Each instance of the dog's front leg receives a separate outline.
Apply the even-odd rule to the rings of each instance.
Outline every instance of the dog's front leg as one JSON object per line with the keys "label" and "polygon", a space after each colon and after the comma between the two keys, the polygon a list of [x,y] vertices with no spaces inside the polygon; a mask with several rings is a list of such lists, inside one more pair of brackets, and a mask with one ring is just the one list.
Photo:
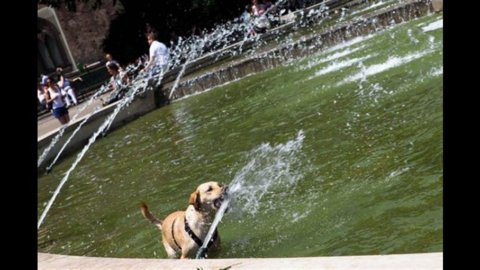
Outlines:
{"label": "dog's front leg", "polygon": [[[189,244],[185,246],[182,246],[181,254],[180,259],[193,259],[195,258],[197,249],[193,246],[191,245],[193,244]],[[195,245],[194,242],[193,245]]]}

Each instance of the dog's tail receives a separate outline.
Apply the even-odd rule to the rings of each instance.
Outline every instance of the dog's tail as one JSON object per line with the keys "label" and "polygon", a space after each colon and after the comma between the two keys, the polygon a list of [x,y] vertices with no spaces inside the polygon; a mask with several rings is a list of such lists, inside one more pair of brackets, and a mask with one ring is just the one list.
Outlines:
{"label": "dog's tail", "polygon": [[143,202],[141,202],[140,206],[142,215],[147,219],[153,223],[155,225],[161,230],[162,228],[162,221],[155,217],[149,210],[147,205]]}

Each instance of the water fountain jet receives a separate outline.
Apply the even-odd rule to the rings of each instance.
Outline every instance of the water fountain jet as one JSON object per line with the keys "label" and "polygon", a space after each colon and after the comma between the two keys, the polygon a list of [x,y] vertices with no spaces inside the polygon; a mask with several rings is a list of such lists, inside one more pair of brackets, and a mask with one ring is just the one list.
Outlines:
{"label": "water fountain jet", "polygon": [[[128,205],[137,196],[167,196],[170,207],[177,206],[176,196],[167,193],[179,193],[193,181],[205,176],[222,178],[241,169],[238,164],[251,163],[239,160],[249,149],[266,141],[278,143],[293,135],[291,129],[304,130],[306,137],[302,151],[306,156],[296,167],[304,174],[304,179],[293,186],[269,187],[253,180],[270,177],[249,176],[251,183],[246,187],[265,187],[267,191],[255,197],[243,197],[232,205],[230,215],[237,215],[242,209],[241,220],[224,217],[222,235],[226,239],[222,257],[232,258],[247,257],[319,256],[361,254],[388,254],[395,250],[414,252],[434,252],[442,249],[441,234],[441,197],[441,100],[441,75],[430,76],[431,66],[442,67],[439,30],[428,33],[436,38],[425,42],[425,34],[420,31],[413,32],[420,46],[410,47],[406,27],[417,27],[420,22],[412,21],[346,47],[355,53],[343,55],[343,61],[368,55],[373,51],[380,53],[363,62],[365,68],[372,67],[391,55],[402,56],[425,50],[425,44],[435,52],[377,74],[369,73],[368,82],[373,88],[362,83],[368,97],[360,96],[358,83],[334,84],[360,71],[357,65],[344,68],[342,72],[332,70],[310,80],[305,79],[328,65],[328,60],[310,68],[299,69],[307,59],[265,73],[261,73],[219,89],[181,101],[144,117],[113,133],[95,149],[88,161],[76,171],[77,177],[58,204],[58,210],[39,232],[39,246],[43,252],[120,257],[158,257],[158,241],[142,231]],[[333,47],[328,53],[309,56],[313,60],[326,59],[336,51]],[[49,181],[41,181],[39,194],[48,194]],[[95,209],[95,205],[108,205],[107,212]],[[391,43],[405,50],[394,50],[385,45]],[[88,244],[80,244],[72,235],[81,237]],[[116,239],[115,245],[110,244],[103,239]],[[75,207],[75,211],[63,211],[71,206]],[[375,89],[385,89],[387,95]],[[59,173],[65,165],[59,164]],[[421,21],[434,21],[422,17]],[[414,74],[424,74],[425,78]]]}

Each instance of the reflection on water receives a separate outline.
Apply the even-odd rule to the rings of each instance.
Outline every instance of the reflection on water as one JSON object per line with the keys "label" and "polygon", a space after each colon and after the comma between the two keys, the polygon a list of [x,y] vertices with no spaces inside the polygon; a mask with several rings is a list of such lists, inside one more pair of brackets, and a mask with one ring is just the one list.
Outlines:
{"label": "reflection on water", "polygon": [[[73,172],[38,233],[39,251],[75,255],[125,257],[166,257],[160,239],[160,233],[141,217],[138,205],[139,201],[146,201],[156,215],[163,217],[175,210],[185,209],[191,192],[202,182],[213,180],[233,185],[246,178],[236,191],[241,195],[218,226],[222,239],[221,257],[282,257],[409,253],[441,251],[443,247],[442,204],[443,76],[442,29],[436,21],[442,20],[441,15],[432,15],[391,28],[386,31],[328,51],[168,105],[114,131],[107,137],[94,144]],[[40,213],[73,160],[73,156],[62,161],[53,172],[38,181],[38,208]],[[336,64],[344,63],[340,69],[331,68]],[[433,30],[422,31],[429,24]]]}

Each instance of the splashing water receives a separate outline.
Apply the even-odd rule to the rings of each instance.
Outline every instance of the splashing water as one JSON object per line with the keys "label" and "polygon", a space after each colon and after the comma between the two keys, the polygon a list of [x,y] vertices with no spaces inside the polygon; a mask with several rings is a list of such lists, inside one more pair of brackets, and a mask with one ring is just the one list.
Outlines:
{"label": "splashing water", "polygon": [[68,139],[66,141],[62,147],[59,151],[54,159],[51,163],[46,169],[47,172],[50,171],[53,166],[56,162],[60,156],[61,154],[72,139],[78,132],[81,128],[90,118],[95,112],[99,110],[99,108],[98,106],[95,110],[84,119],[72,133]]}
{"label": "splashing water", "polygon": [[[43,212],[37,224],[38,229],[41,225],[45,217],[64,184],[68,179],[70,173],[74,170],[78,163],[83,157],[90,147],[90,145],[94,143],[97,137],[101,134],[105,135],[105,133],[109,128],[116,116],[124,107],[128,106],[140,89],[146,89],[149,80],[154,79],[151,73],[148,79],[136,78],[131,84],[133,89],[128,92],[126,97],[123,98],[116,106],[115,110],[111,113],[100,127],[92,136],[87,144],[78,155],[76,159],[59,184]],[[191,41],[188,42],[174,48],[171,68],[181,65],[182,59],[187,55],[186,61],[183,65],[182,70],[178,75],[177,82],[182,75],[191,58],[194,58],[203,52],[208,45],[208,38],[207,36],[202,39],[195,39],[193,45]],[[217,27],[214,32],[216,39],[212,39],[222,44],[219,40],[223,41],[227,41],[226,38],[235,30],[232,28],[228,31],[224,31],[226,26],[224,25],[221,27]],[[52,149],[55,144],[63,134],[64,127],[44,152],[38,160],[37,165],[40,166],[48,152]],[[163,70],[159,75],[155,76],[157,81],[157,86],[162,81],[164,73]],[[175,86],[170,93],[170,97],[175,90]],[[228,42],[222,43],[224,48]]]}
{"label": "splashing water", "polygon": [[191,59],[189,58],[184,64],[181,70],[177,76],[177,77],[171,90],[169,94],[169,95],[168,99],[171,100],[173,94],[177,88],[181,77],[182,77],[185,70],[189,63],[190,63]]}
{"label": "splashing water", "polygon": [[[41,155],[38,159],[37,163],[37,167],[40,167],[48,153],[50,152],[53,147],[59,140],[63,135],[65,128],[69,126],[70,125],[63,125],[60,129],[56,136],[53,138],[49,145],[45,149]],[[82,112],[92,103],[95,98],[104,93],[108,90],[108,88],[104,86],[102,86],[99,91],[96,92],[89,100],[89,101],[84,104],[72,118],[69,123],[73,123],[80,114]]]}
{"label": "splashing water", "polygon": [[[306,172],[302,169],[304,178],[300,180],[292,188],[297,191],[303,191],[295,196],[284,196],[292,194],[288,191],[280,190],[280,185],[273,185],[270,189],[276,192],[267,192],[258,204],[258,209],[255,215],[248,213],[244,219],[233,219],[231,215],[236,213],[228,212],[227,219],[223,220],[224,225],[219,228],[222,229],[222,236],[225,234],[230,240],[226,243],[228,248],[221,253],[223,257],[278,257],[287,255],[292,256],[322,256],[328,253],[342,254],[348,255],[344,248],[351,242],[344,240],[346,237],[341,237],[353,232],[349,229],[353,227],[353,223],[349,223],[356,220],[356,216],[353,213],[361,209],[347,204],[339,203],[344,201],[344,196],[337,196],[337,192],[341,195],[344,192],[349,194],[358,193],[357,199],[365,198],[362,203],[356,200],[355,205],[375,207],[373,209],[378,210],[379,212],[375,211],[376,215],[373,216],[381,222],[385,217],[390,218],[396,208],[393,208],[391,202],[395,200],[389,200],[384,203],[382,201],[387,193],[395,189],[398,173],[403,168],[418,168],[416,164],[427,167],[419,167],[424,169],[432,167],[427,158],[423,164],[417,161],[419,155],[423,158],[423,156],[433,156],[430,151],[426,151],[427,149],[417,149],[423,139],[430,139],[430,132],[420,136],[409,136],[404,139],[413,145],[405,147],[403,142],[395,141],[392,144],[390,139],[401,138],[405,133],[391,133],[398,132],[395,128],[394,130],[383,129],[382,119],[384,119],[384,110],[379,106],[373,107],[371,103],[361,97],[355,96],[357,90],[354,85],[353,89],[334,89],[343,95],[341,96],[320,95],[317,100],[312,100],[312,108],[305,106],[305,112],[302,105],[302,111],[297,118],[292,116],[292,119],[298,119],[294,125],[293,121],[286,121],[287,124],[281,126],[276,132],[271,134],[281,134],[288,131],[290,136],[282,136],[283,139],[275,140],[275,142],[265,138],[263,141],[257,141],[252,145],[251,143],[253,140],[250,136],[248,126],[244,135],[240,133],[240,137],[248,138],[244,143],[244,146],[236,148],[235,156],[231,158],[222,158],[222,163],[218,163],[217,169],[222,167],[232,168],[226,178],[223,172],[219,178],[228,183],[232,183],[234,178],[245,165],[249,164],[250,160],[247,157],[256,157],[254,152],[257,151],[262,142],[269,142],[272,149],[279,143],[286,144],[289,140],[294,140],[298,131],[303,128],[306,134],[308,132],[308,140],[305,140],[300,154],[308,156],[308,159],[302,159],[303,161],[309,161],[302,164],[302,167],[306,164],[312,166],[312,172]],[[74,246],[76,243],[70,240],[71,238],[60,239],[67,245],[70,255],[84,254],[90,252],[93,247],[96,251],[95,256],[108,256],[110,253],[118,257],[144,256],[149,250],[157,249],[158,241],[151,241],[147,233],[145,236],[148,239],[148,247],[144,248],[143,242],[136,252],[133,247],[117,248],[117,246],[105,245],[103,249],[97,248],[97,243],[99,247],[102,240],[105,239],[105,230],[94,223],[92,227],[95,227],[95,232],[92,232],[92,236],[88,233],[88,240],[81,239],[82,242],[77,245],[83,245],[77,248]],[[415,117],[402,116],[406,109],[402,109],[405,105],[408,109],[409,103],[404,103],[403,100],[399,100],[398,97],[388,97],[393,99],[385,99],[386,103],[391,104],[389,101],[397,101],[401,103],[394,106],[395,114],[389,115],[388,121],[399,125],[409,123],[408,119],[417,119],[418,124],[424,124],[424,113],[440,115],[432,118],[441,121],[441,112],[435,104],[441,103],[441,94],[438,93],[437,83],[441,85],[437,78],[428,85],[434,85],[437,95],[435,98],[428,98],[430,95],[429,91],[424,91],[429,94],[421,95],[421,97],[425,97],[425,102],[430,104],[431,100],[436,100],[432,107],[435,106],[436,110],[422,110],[425,103],[419,103],[419,100],[417,99],[420,87],[413,85],[414,77],[404,77],[409,80],[404,80],[410,82],[407,90],[412,90],[411,94],[416,97],[413,99],[418,106],[411,110],[410,114],[415,112]],[[352,248],[353,252],[365,252],[365,248],[369,250],[383,250],[383,252],[391,250],[391,239],[384,235],[391,235],[388,228],[383,229],[382,223],[378,227],[382,229],[379,233],[372,228],[370,214],[373,212],[369,207],[365,207],[367,210],[363,215],[364,219],[360,219],[357,224],[366,226],[364,232],[373,233],[367,237],[359,233],[361,238],[349,238],[354,242],[356,249]],[[47,241],[52,241],[57,236],[52,233],[58,230],[58,235],[70,233],[72,226],[77,226],[79,224],[72,222],[75,216],[59,216],[52,212],[52,225],[47,222],[45,229],[40,231],[42,235],[39,238],[40,246],[43,250],[50,251],[66,252],[59,248],[64,248]],[[362,82],[358,87],[363,86],[366,95],[376,96],[380,90],[390,91],[392,85],[395,86],[396,84],[395,80],[392,84],[381,80],[380,75],[377,80]],[[349,134],[355,137],[354,140],[360,140],[362,143],[359,145],[354,141],[348,143],[348,148],[340,148],[337,146],[322,150],[321,148],[335,144],[331,142],[336,142],[335,139],[338,136],[342,137],[345,121],[348,120],[352,127]],[[342,107],[337,107],[344,105],[350,109],[351,113],[345,113],[345,117],[335,117],[339,123],[333,122],[330,125],[325,125],[327,119],[332,119],[330,113],[325,107],[329,106],[333,98],[340,101],[332,110],[340,112]],[[104,187],[101,193],[99,192],[92,195],[89,199],[95,199],[107,195],[125,194],[125,190],[130,190],[134,195],[138,191],[134,184],[130,189],[119,188],[113,192]],[[436,183],[438,179],[431,169],[428,170],[424,179],[426,181],[422,187],[425,188],[425,196],[430,201],[435,201],[430,204],[435,205],[438,200],[431,200],[430,186],[427,186],[425,183]],[[419,51],[410,47],[402,54],[398,54],[400,52],[388,50],[385,53],[388,55],[382,55],[381,61],[376,60],[364,63],[365,68],[389,58],[387,56],[402,56],[412,54],[412,51]],[[103,175],[96,175],[97,167],[89,167],[94,169],[82,170],[82,176],[93,176],[89,182],[98,182],[97,179],[111,182],[111,175],[107,175],[109,178],[101,179]],[[378,179],[381,188],[389,185],[390,188],[377,189],[382,196],[379,196],[378,201],[373,200],[375,194],[370,187],[371,182]],[[153,126],[157,132],[169,126],[167,121],[164,120],[168,117],[155,119]],[[109,150],[110,158],[114,158],[113,152],[115,155],[118,153],[115,151],[119,147],[130,143],[135,138],[128,137],[129,142],[120,145],[120,143],[115,143],[115,147],[109,149],[111,144],[108,144],[102,149]],[[419,61],[411,66],[413,71],[427,72],[429,69],[429,64],[425,67],[422,64],[424,61]],[[195,129],[197,122],[188,122],[189,119],[181,119],[187,124],[182,122],[181,125],[189,124],[189,133],[178,133],[185,137],[190,133],[198,131]],[[436,235],[440,235],[435,245],[441,250],[441,223],[430,227],[435,227],[430,230],[438,232]],[[410,177],[418,177],[415,175],[417,171],[413,169],[401,176],[399,183],[409,179],[414,179]],[[332,85],[338,81],[338,76],[341,78],[357,72],[353,68],[351,72],[335,74],[331,80]],[[337,170],[345,165],[345,159],[351,164],[353,169],[347,174],[343,170]],[[437,67],[437,70],[441,70],[442,63],[437,54],[434,58],[435,60],[431,66]],[[338,130],[338,133],[325,134],[323,131],[318,136],[313,131],[318,128],[318,130]],[[406,203],[416,202],[423,205],[426,203],[416,195],[410,197],[412,199]],[[89,213],[96,213],[88,210],[90,203],[85,206],[85,211],[74,213],[79,217]],[[389,135],[386,140],[382,135],[382,144],[379,145],[378,134],[383,134],[382,131],[387,130]],[[412,214],[407,216],[401,210],[399,215],[405,216],[406,224],[412,224]],[[175,115],[180,113],[188,113],[182,105],[180,108],[172,108]],[[387,156],[388,152],[384,152],[385,149],[392,149],[401,152],[398,155],[390,155],[390,158]],[[408,38],[401,36],[397,30],[396,41],[406,39],[402,42],[410,44]],[[80,197],[70,192],[68,199],[73,198],[65,206],[75,203],[75,197]],[[334,230],[329,229],[325,233],[318,233],[319,236],[312,236],[311,231],[321,232],[324,228],[335,228]],[[398,201],[403,202],[404,185],[400,184],[402,189],[399,192]],[[139,220],[132,218],[133,220],[127,221],[125,217],[125,224],[131,224],[133,227]],[[367,55],[371,50],[350,56],[350,58],[361,57],[362,55]],[[117,209],[123,209],[120,200],[118,206],[106,214],[110,216],[113,210],[115,214]],[[382,247],[382,244],[375,243],[375,239],[386,239],[385,247]],[[162,164],[155,156],[150,160],[150,164]],[[123,237],[126,243],[122,245],[124,247],[131,243],[132,237]],[[311,217],[322,217],[322,225],[319,227],[318,222]],[[186,179],[181,182],[186,184],[178,187],[179,190],[188,185],[190,180]],[[370,48],[370,46],[377,44],[376,39],[365,45],[366,48]],[[116,187],[124,184],[127,187],[128,182],[113,183],[112,186]],[[431,223],[419,218],[418,223],[430,225]],[[149,118],[140,126],[148,126],[152,120]],[[363,150],[368,157],[367,160],[363,160],[363,154],[357,154]],[[372,241],[359,244],[357,240],[368,239]],[[413,125],[406,132],[415,131],[416,134],[417,129]],[[282,209],[273,203],[280,203],[288,208]],[[440,171],[441,176],[441,165],[438,165],[433,171]],[[313,96],[301,95],[305,97],[305,100],[311,100]],[[132,136],[129,130],[126,130],[121,134],[128,134],[127,136]],[[399,239],[400,242],[410,242],[411,239]],[[270,97],[270,95],[258,96],[266,100]],[[271,122],[276,123],[286,119],[275,119]],[[290,234],[282,234],[286,231],[295,228]],[[416,37],[423,42],[422,45],[425,43],[423,36]],[[245,83],[243,89],[255,83]],[[145,169],[150,169],[152,165],[147,165],[145,161]],[[436,36],[437,41],[440,38],[436,33],[428,33]],[[251,183],[252,181],[241,180],[244,184]],[[43,189],[48,192],[48,187],[46,183],[42,183],[46,187]],[[137,235],[139,233],[133,230],[130,235]],[[289,111],[296,111],[292,107],[286,107]],[[246,201],[244,197],[240,197],[237,201]],[[112,234],[107,238],[115,238],[117,234]],[[298,130],[292,130],[292,127],[299,125]],[[356,101],[363,101],[365,103],[361,106]],[[274,216],[272,209],[277,209],[282,211],[275,212]],[[438,153],[441,153],[441,147],[437,145]],[[259,76],[258,78],[269,78],[271,76]],[[66,222],[56,224],[63,218]],[[291,168],[298,170],[295,165],[290,165]],[[360,184],[362,180],[368,180],[365,184]],[[154,257],[160,256],[153,250]],[[168,144],[168,140],[161,144],[163,146]],[[152,167],[152,174],[158,172]],[[98,185],[90,186],[85,190],[88,192],[90,188]],[[434,214],[440,212],[441,218],[441,210],[435,210]],[[399,74],[401,70],[393,72],[393,74]],[[346,92],[353,94],[347,98]],[[311,118],[304,118],[307,114],[312,116]],[[427,219],[431,219],[431,215],[425,215]],[[145,174],[132,173],[132,176]],[[441,194],[441,191],[435,190],[436,194]],[[389,79],[390,75],[388,73],[384,76]],[[278,198],[283,199],[275,202],[273,200]],[[415,162],[411,162],[413,153]],[[431,239],[429,234],[426,238],[428,241]],[[106,222],[96,224],[108,225]],[[301,93],[304,94],[314,91],[307,91]],[[229,135],[226,130],[223,136]],[[243,161],[238,160],[240,154]],[[424,134],[423,129],[420,129],[421,134]],[[336,150],[348,149],[342,152]],[[376,161],[382,161],[377,166]],[[135,180],[129,180],[133,185]],[[205,117],[205,121],[209,121],[209,118]],[[331,159],[336,152],[335,159]],[[411,186],[418,189],[418,185]],[[74,243],[70,250],[70,243]],[[343,213],[339,213],[337,210],[342,210]],[[298,80],[302,82],[305,77]],[[405,100],[410,100],[406,95]],[[102,158],[98,157],[93,162]],[[386,210],[386,215],[381,211]],[[291,92],[289,88],[285,92]],[[360,146],[366,142],[366,146]],[[203,164],[197,164],[195,168]],[[316,109],[319,105],[321,110]],[[402,31],[406,33],[405,27]],[[394,134],[399,134],[399,136],[393,136]],[[236,204],[242,206],[241,202]],[[134,214],[127,215],[128,218]],[[42,195],[43,198],[49,195]],[[228,225],[228,228],[221,228]],[[120,232],[126,235],[127,232]],[[373,174],[377,168],[377,173]],[[377,202],[381,202],[379,207]],[[286,74],[280,71],[280,74]],[[207,116],[216,114],[207,114]],[[320,117],[317,120],[316,115]],[[139,146],[133,146],[134,149]],[[258,156],[261,156],[261,153],[258,153]],[[275,226],[276,223],[281,226]],[[39,205],[40,211],[42,206]],[[313,107],[314,101],[316,105]],[[314,191],[315,193],[306,191]],[[121,215],[117,215],[122,219]],[[303,221],[295,224],[295,222]],[[140,146],[145,146],[143,143]],[[185,147],[190,147],[188,144]],[[238,150],[243,150],[241,153]],[[207,153],[202,153],[208,156]],[[234,113],[229,111],[227,113]],[[140,132],[142,136],[144,133]],[[435,134],[442,134],[437,132]],[[93,239],[90,244],[89,241]],[[378,129],[380,132],[375,131]],[[413,144],[415,142],[415,148]],[[425,152],[429,154],[423,154]],[[385,158],[387,162],[383,160]],[[212,171],[216,171],[215,168]],[[176,196],[172,200],[176,199]],[[88,220],[82,222],[88,222]],[[323,221],[329,221],[325,223]],[[111,229],[109,231],[115,231]]]}
{"label": "splashing water", "polygon": [[59,185],[56,189],[52,197],[49,201],[40,218],[37,224],[37,229],[39,229],[45,218],[48,212],[59,193],[61,189],[68,179],[71,172],[75,169],[77,165],[83,157],[90,147],[95,141],[98,136],[103,133],[108,129],[118,113],[125,107],[129,105],[133,100],[136,95],[140,90],[145,88],[147,83],[145,80],[139,80],[127,94],[116,106],[115,110],[110,114],[104,122],[92,136],[89,140],[88,144],[84,147],[80,153],[78,154],[76,159],[70,168],[62,179]]}
{"label": "splashing water", "polygon": [[278,188],[285,189],[294,185],[302,178],[301,172],[294,169],[300,166],[295,165],[299,160],[297,157],[301,149],[305,137],[304,132],[300,130],[295,139],[283,144],[272,146],[268,143],[264,143],[250,153],[249,157],[250,161],[237,173],[229,187],[229,191],[234,207],[238,207],[238,211],[254,214],[259,210],[261,200],[266,195]]}
{"label": "splashing water", "polygon": [[208,232],[202,245],[199,249],[196,255],[196,259],[201,259],[205,258],[206,250],[207,252],[207,247],[213,235],[218,224],[222,218],[230,202],[230,198],[227,198],[222,204],[218,211],[212,224]]}
{"label": "splashing water", "polygon": [[[252,153],[251,160],[237,175],[233,181],[231,191],[236,195],[231,202],[243,203],[242,209],[254,214],[258,209],[261,198],[270,192],[279,184],[283,188],[296,183],[302,176],[294,174],[290,170],[291,163],[296,161],[295,154],[301,147],[304,137],[301,130],[294,141],[290,141],[283,145],[271,146],[267,143],[262,145]],[[244,34],[245,30],[252,27],[251,23],[227,23],[219,25],[208,34],[203,35],[203,37],[193,37],[183,40],[179,40],[179,44],[171,49],[171,66],[169,63],[169,70],[184,65],[178,75],[177,80],[183,75],[184,70],[189,63],[191,59],[219,49],[224,49],[238,39],[258,41],[260,34],[253,38]],[[47,206],[38,223],[39,228],[55,198],[71,172],[97,137],[108,130],[118,112],[132,101],[136,93],[148,86],[145,79],[131,83],[134,89],[119,103],[114,111],[94,134],[65,176]],[[299,14],[299,19],[295,21],[295,27],[306,26],[315,21],[321,21],[329,16],[328,8],[322,5],[315,12],[311,12],[305,17],[302,10]],[[38,166],[42,163],[47,153],[63,133],[59,132],[56,138],[39,159]],[[244,49],[242,41],[241,46],[228,49],[222,53],[235,55]],[[257,49],[266,42],[253,42],[250,54],[256,54]],[[163,73],[157,80],[157,86],[162,81]],[[176,86],[170,91],[170,97],[175,92]],[[277,4],[284,1],[280,0]]]}
{"label": "splashing water", "polygon": [[[49,145],[45,148],[43,152],[38,159],[37,164],[37,169],[42,164],[48,154],[53,148],[59,140],[63,135],[65,130],[70,124],[62,126],[57,134],[52,140]],[[82,112],[93,103],[94,100],[101,95],[107,92],[109,89],[106,85],[102,85],[98,91],[94,93],[84,105],[80,107],[76,114],[71,118],[70,123],[73,123]],[[58,157],[59,157],[74,134],[72,134],[60,151],[57,153],[57,157],[55,159],[47,169],[48,171],[54,165]],[[141,65],[140,64],[136,65],[130,65],[126,68],[127,72],[137,69]],[[100,108],[97,108],[91,112],[86,118],[87,119],[96,113]],[[86,121],[85,119],[81,125]]]}
{"label": "splashing water", "polygon": [[292,169],[297,161],[296,157],[301,149],[305,136],[303,130],[300,130],[295,139],[283,144],[272,146],[268,143],[264,143],[252,151],[249,156],[250,162],[246,165],[238,172],[229,186],[228,197],[222,204],[215,217],[204,241],[197,253],[195,258],[200,259],[204,258],[208,244],[225,212],[231,201],[233,202],[233,207],[238,207],[238,211],[247,211],[252,214],[257,213],[262,198],[277,187],[288,188],[296,184],[302,177],[301,172],[296,172]]}
{"label": "splashing water", "polygon": [[[223,49],[221,55],[236,55],[243,52],[243,46],[246,41],[250,41],[251,48],[248,54],[255,55],[257,51],[265,42],[259,42],[260,34],[252,37],[247,34],[247,30],[253,28],[253,21],[239,21],[236,20],[216,25],[209,33],[205,33],[201,36],[191,36],[185,39],[179,39],[177,44],[170,49],[170,58],[168,67],[165,72],[176,68],[182,66],[174,84],[169,94],[169,98],[172,97],[187,66],[196,58],[209,54],[213,54],[219,57],[218,50]],[[294,21],[296,27],[308,25],[312,21],[318,21],[328,17],[328,7],[323,5],[311,10],[310,15],[304,17],[302,12],[300,12],[300,19]],[[37,162],[37,167],[40,167],[47,155],[53,148],[63,134],[65,128],[69,125],[65,125],[60,130],[55,137],[41,155]],[[279,0],[270,8],[265,13],[269,16],[269,20],[277,21],[280,19],[269,12],[284,4],[287,0]],[[87,105],[83,106],[71,121],[74,121],[79,114],[98,96],[108,90],[108,87],[103,87],[89,100]],[[137,65],[132,64],[126,67],[127,71],[132,70],[136,70],[146,59],[141,59],[140,63]],[[158,76],[156,87],[160,85],[163,76]],[[239,41],[240,46],[232,46],[232,44]],[[278,43],[281,38],[280,35],[275,39]],[[156,76],[150,75],[150,79]],[[109,130],[108,125],[105,130]]]}

